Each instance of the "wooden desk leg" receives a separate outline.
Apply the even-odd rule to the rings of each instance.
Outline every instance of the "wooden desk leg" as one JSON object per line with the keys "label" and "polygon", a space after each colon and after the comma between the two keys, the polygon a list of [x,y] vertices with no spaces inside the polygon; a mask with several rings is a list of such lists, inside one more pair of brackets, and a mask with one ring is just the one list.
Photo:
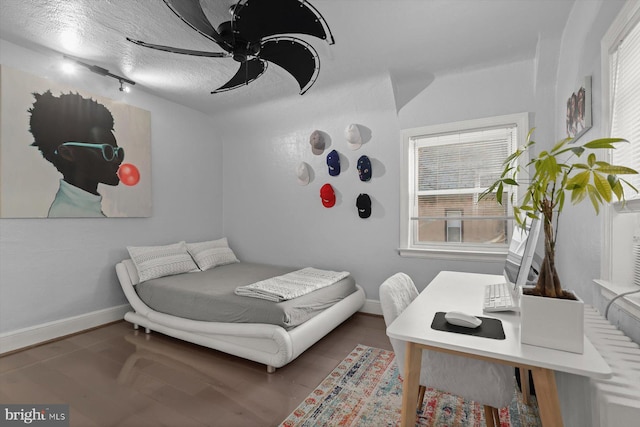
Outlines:
{"label": "wooden desk leg", "polygon": [[406,342],[405,369],[403,383],[403,395],[402,404],[401,427],[414,427],[416,422],[416,407],[418,395],[419,384],[422,356],[422,351],[420,347],[410,342]]}
{"label": "wooden desk leg", "polygon": [[529,369],[523,367],[519,367],[520,376],[521,384],[522,397],[524,405],[529,405],[529,394],[530,390],[529,373]]}
{"label": "wooden desk leg", "polygon": [[554,370],[534,367],[531,370],[536,390],[536,394],[542,425],[545,427],[562,427],[563,423],[555,378]]}

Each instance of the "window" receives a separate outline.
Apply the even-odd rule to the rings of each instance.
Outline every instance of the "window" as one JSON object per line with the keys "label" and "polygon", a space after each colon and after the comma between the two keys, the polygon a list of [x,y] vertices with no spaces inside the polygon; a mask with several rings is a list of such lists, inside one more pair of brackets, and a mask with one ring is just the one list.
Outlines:
{"label": "window", "polygon": [[511,229],[511,217],[510,192],[503,192],[503,205],[496,203],[495,196],[479,199],[479,195],[500,177],[504,167],[503,162],[519,145],[523,145],[528,131],[528,114],[513,115],[411,129],[403,131],[403,182],[401,188],[401,255],[416,256],[432,255],[459,257],[464,254],[465,259],[474,255],[483,259],[504,256]]}
{"label": "window", "polygon": [[[612,153],[613,163],[627,165],[640,171],[640,25],[637,21],[635,25],[617,45],[610,57],[610,88],[611,136],[619,136],[629,140],[630,144],[621,144]],[[640,175],[630,175],[624,177],[640,190]],[[640,194],[627,193],[628,199],[640,199]]]}
{"label": "window", "polygon": [[[630,144],[620,144],[612,153],[612,162],[640,170],[640,92],[640,0],[626,2],[601,42],[602,82],[603,101],[603,121],[607,127],[604,132],[614,137],[622,137],[630,141]],[[602,215],[603,229],[601,252],[601,278],[612,283],[620,289],[634,288],[634,266],[633,251],[634,235],[640,237],[640,195],[626,190],[627,203],[624,208],[618,202],[604,210]],[[622,178],[631,181],[636,188],[640,188],[640,175],[626,175]]]}

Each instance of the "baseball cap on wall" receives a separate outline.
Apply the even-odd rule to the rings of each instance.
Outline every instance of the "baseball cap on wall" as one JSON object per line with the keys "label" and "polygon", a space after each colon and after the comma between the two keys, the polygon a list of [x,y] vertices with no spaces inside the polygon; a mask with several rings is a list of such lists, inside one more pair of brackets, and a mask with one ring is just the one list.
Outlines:
{"label": "baseball cap on wall", "polygon": [[339,154],[336,150],[332,150],[327,156],[326,160],[328,167],[328,171],[330,176],[336,176],[340,174],[340,159]]}
{"label": "baseball cap on wall", "polygon": [[324,152],[325,148],[325,142],[324,137],[319,130],[314,130],[310,136],[309,142],[311,146],[312,153],[316,155],[320,155]]}
{"label": "baseball cap on wall", "polygon": [[372,174],[372,168],[370,159],[365,154],[358,159],[357,164],[357,168],[360,180],[363,181],[370,181]]}
{"label": "baseball cap on wall", "polygon": [[305,185],[309,184],[310,180],[310,175],[308,163],[302,162],[298,165],[296,173],[297,173],[297,175],[298,183],[301,185]]}
{"label": "baseball cap on wall", "polygon": [[348,145],[351,150],[356,150],[360,148],[362,144],[362,140],[358,125],[354,124],[349,124],[345,130],[345,137],[347,141]]}
{"label": "baseball cap on wall", "polygon": [[356,203],[357,210],[360,218],[369,218],[371,214],[371,199],[369,195],[361,192],[357,198]]}
{"label": "baseball cap on wall", "polygon": [[320,190],[320,196],[324,207],[329,208],[333,207],[335,205],[336,199],[335,193],[333,187],[327,183],[322,186]]}

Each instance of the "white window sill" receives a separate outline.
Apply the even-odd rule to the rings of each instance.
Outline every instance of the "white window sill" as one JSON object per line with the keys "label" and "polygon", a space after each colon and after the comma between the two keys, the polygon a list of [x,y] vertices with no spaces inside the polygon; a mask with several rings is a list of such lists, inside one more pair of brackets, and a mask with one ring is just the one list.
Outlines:
{"label": "white window sill", "polygon": [[617,202],[613,203],[614,208],[617,212],[622,213],[629,213],[640,212],[640,198],[627,201],[623,206],[622,202]]}
{"label": "white window sill", "polygon": [[[640,288],[631,284],[626,284],[614,283],[600,279],[594,281],[599,288],[602,296],[608,300],[610,300],[617,295],[627,292],[637,290]],[[632,316],[640,320],[640,292],[625,296],[618,299],[612,305],[617,305]]]}
{"label": "white window sill", "polygon": [[506,250],[492,251],[479,251],[456,249],[429,249],[399,248],[398,252],[401,257],[454,260],[467,261],[478,261],[489,262],[504,263],[506,256]]}

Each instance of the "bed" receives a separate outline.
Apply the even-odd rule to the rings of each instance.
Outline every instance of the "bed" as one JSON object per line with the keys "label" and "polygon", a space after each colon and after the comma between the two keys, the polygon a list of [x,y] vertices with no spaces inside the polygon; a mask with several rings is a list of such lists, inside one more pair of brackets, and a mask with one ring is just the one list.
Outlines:
{"label": "bed", "polygon": [[[276,312],[264,309],[269,301],[234,294],[228,290],[272,275],[283,274],[293,269],[252,263],[237,262],[221,265],[206,271],[191,271],[141,282],[136,267],[131,259],[126,259],[116,264],[116,273],[124,293],[133,310],[123,317],[137,329],[141,326],[145,328],[145,332],[156,331],[180,339],[250,360],[267,365],[267,371],[271,373],[295,359],[308,348],[360,309],[366,298],[363,289],[352,280],[352,291],[339,296],[331,290],[323,289],[324,297],[320,301],[301,298],[302,303],[287,301],[274,305],[279,306]],[[216,288],[213,293],[185,299],[172,307],[167,306],[173,298],[165,297],[185,286],[200,290],[204,283],[221,283],[229,280],[226,291]],[[205,307],[211,303],[207,298],[216,298],[216,292],[223,302],[207,315]],[[165,287],[170,291],[162,293],[163,297],[154,296],[154,288]],[[245,308],[238,306],[244,300]],[[197,299],[199,304],[191,305]]]}

